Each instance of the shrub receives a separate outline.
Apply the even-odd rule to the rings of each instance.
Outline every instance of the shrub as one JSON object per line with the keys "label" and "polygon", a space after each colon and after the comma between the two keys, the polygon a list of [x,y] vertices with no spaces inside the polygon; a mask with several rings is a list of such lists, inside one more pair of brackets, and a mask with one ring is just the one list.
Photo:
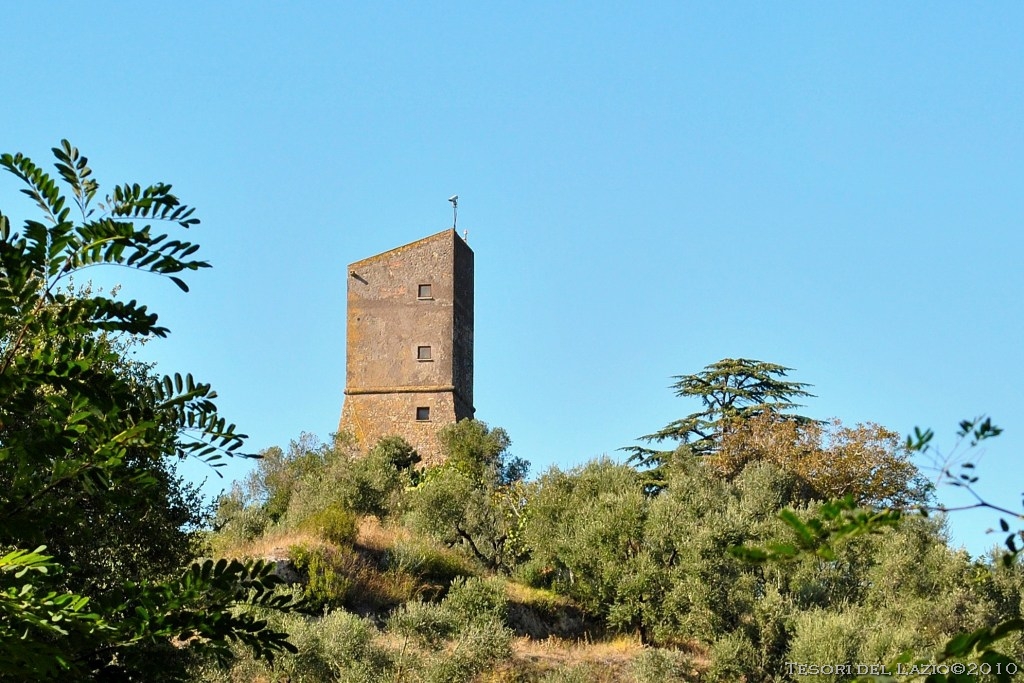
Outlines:
{"label": "shrub", "polygon": [[303,433],[298,440],[293,440],[289,445],[287,452],[276,446],[266,449],[260,453],[260,459],[255,470],[250,473],[245,484],[247,504],[261,504],[272,521],[279,521],[289,508],[301,481],[313,472],[322,471],[330,450],[318,440],[316,436],[308,433]]}
{"label": "shrub", "polygon": [[408,470],[421,460],[416,450],[404,439],[399,436],[387,436],[380,439],[370,451],[369,456],[374,457],[392,466],[399,471]]}
{"label": "shrub", "polygon": [[374,638],[378,632],[370,622],[344,610],[335,610],[326,614],[319,624],[320,638],[324,659],[340,680],[369,681],[381,678],[392,667],[392,660],[386,650],[374,644]]}
{"label": "shrub", "polygon": [[598,677],[594,665],[583,663],[546,672],[539,678],[539,683],[590,683]]}
{"label": "shrub", "polygon": [[354,542],[358,534],[358,518],[356,514],[343,508],[340,504],[334,503],[325,508],[310,514],[297,524],[298,529],[312,533],[327,541],[336,545],[349,545]]}
{"label": "shrub", "polygon": [[446,548],[426,539],[414,538],[397,541],[387,552],[387,566],[398,573],[409,573],[423,580],[436,584],[442,589],[450,584],[454,579],[473,575],[474,571],[469,562],[454,550]]}
{"label": "shrub", "polygon": [[294,565],[308,577],[305,589],[305,597],[313,606],[342,606],[354,583],[349,575],[344,570],[344,556],[347,552],[341,549],[319,546],[296,545],[289,548],[289,555]]}
{"label": "shrub", "polygon": [[[804,664],[817,664],[821,663],[842,664],[859,662],[858,653],[859,646],[864,637],[865,625],[853,607],[840,612],[819,609],[796,613],[793,620],[794,632],[788,656],[789,661]],[[813,676],[796,676],[796,680],[833,681],[840,681],[843,676],[822,674]]]}
{"label": "shrub", "polygon": [[262,506],[246,505],[244,495],[237,483],[230,493],[220,496],[217,501],[213,527],[218,530],[217,548],[247,543],[263,535],[273,521]]}
{"label": "shrub", "polygon": [[[707,673],[707,680],[724,683],[732,683],[743,680],[756,680],[749,675],[756,670],[756,655],[754,646],[746,636],[739,632],[732,632],[722,636],[712,644],[710,652],[710,661]],[[836,661],[824,659],[811,661]]]}
{"label": "shrub", "polygon": [[636,679],[637,683],[660,683],[664,681],[683,680],[690,675],[694,668],[693,662],[690,656],[681,652],[663,649],[645,649],[632,663],[632,672]]}
{"label": "shrub", "polygon": [[579,600],[584,607],[598,614],[606,614],[613,603],[618,583],[628,571],[625,564],[641,550],[641,532],[647,506],[639,476],[632,468],[602,458],[566,473],[554,468],[540,477],[528,499],[523,540],[531,555],[532,569],[523,572],[544,578],[544,587],[550,586]]}
{"label": "shrub", "polygon": [[324,510],[334,507],[346,510],[357,515],[373,515],[380,519],[387,517],[400,503],[402,489],[410,482],[409,463],[418,458],[414,449],[398,437],[389,437],[382,440],[365,455],[360,455],[347,440],[339,439],[331,450],[323,447],[316,451],[318,460],[302,460],[305,465],[291,485],[286,519],[287,523],[294,526]]}
{"label": "shrub", "polygon": [[457,423],[447,425],[439,431],[438,437],[445,455],[447,466],[460,471],[474,483],[479,484],[488,481],[495,485],[506,485],[523,478],[528,471],[529,463],[508,453],[511,441],[506,431],[500,427],[491,429],[486,423],[477,420],[463,419]]}
{"label": "shrub", "polygon": [[511,632],[499,623],[486,621],[472,624],[459,633],[458,637],[447,649],[431,659],[424,671],[423,679],[428,683],[451,683],[455,681],[468,681],[511,655]]}
{"label": "shrub", "polygon": [[397,447],[394,443],[382,441],[366,455],[346,463],[347,469],[332,482],[337,488],[337,493],[348,508],[360,514],[373,515],[380,519],[384,519],[398,503],[396,495],[408,480],[408,474],[401,471],[391,460],[399,456],[392,452]]}
{"label": "shrub", "polygon": [[450,589],[441,604],[461,623],[466,625],[493,622],[504,623],[507,611],[507,601],[503,584],[497,579],[482,579],[475,576],[467,579],[459,578],[452,581]]}
{"label": "shrub", "polygon": [[438,604],[418,601],[407,603],[394,611],[388,620],[388,630],[392,632],[414,640],[422,646],[433,649],[440,648],[458,629],[458,622],[451,611],[442,607]]}
{"label": "shrub", "polygon": [[518,546],[511,542],[519,504],[518,500],[505,495],[507,487],[494,488],[488,484],[477,484],[460,470],[445,465],[427,473],[425,481],[411,492],[406,522],[412,528],[452,547],[457,547],[489,569],[511,572],[518,553]]}
{"label": "shrub", "polygon": [[398,666],[402,671],[417,672],[419,680],[431,682],[467,681],[510,656],[512,633],[504,624],[505,597],[502,586],[496,580],[455,579],[446,597],[440,603],[410,602],[394,611],[387,622],[388,633],[401,638],[402,644],[398,659]]}
{"label": "shrub", "polygon": [[210,683],[236,683],[252,681],[289,681],[293,683],[321,683],[325,681],[335,681],[347,683],[369,683],[395,680],[392,671],[394,664],[388,650],[376,644],[377,631],[370,622],[344,610],[334,610],[317,619],[296,614],[284,615],[264,614],[275,627],[287,631],[298,647],[298,653],[279,656],[272,667],[261,661],[254,660],[251,655],[235,646],[233,650],[236,657],[228,671],[208,665],[193,672],[193,679]]}

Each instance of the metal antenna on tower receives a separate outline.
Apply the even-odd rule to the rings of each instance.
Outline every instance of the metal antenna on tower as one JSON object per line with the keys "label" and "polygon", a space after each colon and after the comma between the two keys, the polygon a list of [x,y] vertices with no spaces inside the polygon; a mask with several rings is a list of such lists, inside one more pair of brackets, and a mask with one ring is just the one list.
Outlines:
{"label": "metal antenna on tower", "polygon": [[454,195],[447,200],[452,203],[453,207],[453,231],[456,227],[457,223],[457,217],[458,195]]}

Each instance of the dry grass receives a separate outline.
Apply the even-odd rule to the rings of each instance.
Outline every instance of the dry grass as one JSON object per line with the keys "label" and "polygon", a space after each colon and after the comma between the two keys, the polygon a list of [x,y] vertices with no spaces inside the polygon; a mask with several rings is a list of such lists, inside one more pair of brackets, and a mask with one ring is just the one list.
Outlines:
{"label": "dry grass", "polygon": [[506,583],[506,595],[509,601],[534,606],[541,606],[549,608],[560,607],[568,607],[573,605],[572,601],[567,597],[559,595],[551,590],[533,587],[511,581]]}
{"label": "dry grass", "polygon": [[[283,559],[287,557],[288,548],[298,545],[309,547],[326,547],[330,544],[313,531],[277,528],[273,528],[259,538],[243,542],[237,542],[218,549],[220,555],[243,558],[268,558]],[[375,517],[363,517],[359,523],[356,544],[372,552],[382,553],[388,551],[400,542],[411,539],[411,534],[403,528],[383,525]]]}
{"label": "dry grass", "polygon": [[586,663],[616,668],[628,663],[646,648],[637,637],[623,635],[596,642],[581,640],[576,641],[552,637],[541,640],[526,638],[517,638],[514,645],[514,652],[516,657],[539,662],[547,662],[568,666]]}
{"label": "dry grass", "polygon": [[302,545],[309,547],[325,547],[329,544],[314,533],[292,530],[274,529],[259,538],[249,541],[229,545],[217,549],[219,556],[249,559],[288,559],[288,549],[293,546]]}
{"label": "dry grass", "polygon": [[417,596],[421,588],[415,577],[405,572],[390,570],[384,570],[379,566],[377,558],[350,548],[344,548],[335,554],[336,562],[334,570],[346,577],[351,583],[344,601],[346,607],[361,615],[371,615],[388,610]]}
{"label": "dry grass", "polygon": [[[621,635],[595,641],[562,639],[553,637],[542,640],[519,638],[513,642],[513,653],[511,659],[478,679],[479,683],[525,683],[529,681],[587,681],[591,683],[635,683],[639,680],[651,680],[649,668],[646,676],[639,677],[638,661],[651,652],[651,648],[642,644],[638,637]],[[707,668],[706,658],[691,655],[693,664],[691,670],[680,677],[673,677],[669,680],[692,681],[700,680],[700,671]]]}
{"label": "dry grass", "polygon": [[597,642],[567,640],[553,637],[542,640],[518,637],[513,643],[513,653],[511,659],[479,678],[481,682],[494,683],[536,681],[541,680],[558,672],[574,672],[576,676],[566,680],[585,680],[595,683],[635,682],[635,678],[631,672],[633,662],[645,649],[637,638],[623,636]]}
{"label": "dry grass", "polygon": [[419,537],[400,527],[383,524],[373,516],[359,519],[356,538],[352,546],[337,546],[324,539],[313,530],[272,528],[259,538],[248,541],[235,541],[215,547],[216,556],[248,559],[293,559],[290,549],[298,545],[308,551],[321,551],[332,558],[333,570],[348,580],[352,586],[344,605],[364,615],[380,609],[389,609],[403,602],[420,597],[435,597],[443,593],[454,576],[476,574],[458,553],[429,539]]}
{"label": "dry grass", "polygon": [[396,546],[399,542],[408,541],[412,536],[407,529],[391,525],[385,526],[375,517],[368,516],[361,519],[358,526],[357,544],[367,549],[379,552],[384,552]]}

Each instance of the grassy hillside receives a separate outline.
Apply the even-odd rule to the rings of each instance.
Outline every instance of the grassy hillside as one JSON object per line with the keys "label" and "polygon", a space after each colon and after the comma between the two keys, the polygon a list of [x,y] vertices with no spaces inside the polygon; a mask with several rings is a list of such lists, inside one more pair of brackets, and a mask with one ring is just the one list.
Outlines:
{"label": "grassy hillside", "polygon": [[280,658],[274,667],[251,660],[239,650],[240,658],[227,673],[210,666],[202,672],[202,681],[426,680],[537,681],[664,681],[662,674],[696,675],[702,667],[702,657],[674,650],[660,650],[643,645],[637,636],[609,633],[602,623],[569,598],[481,569],[455,550],[401,526],[383,523],[375,517],[362,517],[351,543],[338,545],[313,532],[275,528],[255,538],[227,543],[221,538],[220,552],[233,556],[279,560],[282,572],[309,601],[305,614],[266,614],[281,628],[292,634],[301,654]]}

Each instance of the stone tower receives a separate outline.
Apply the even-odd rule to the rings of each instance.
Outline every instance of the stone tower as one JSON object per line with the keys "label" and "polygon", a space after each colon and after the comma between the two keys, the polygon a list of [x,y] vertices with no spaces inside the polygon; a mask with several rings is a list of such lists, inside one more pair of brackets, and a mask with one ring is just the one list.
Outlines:
{"label": "stone tower", "polygon": [[347,364],[345,398],[339,430],[353,433],[363,447],[372,447],[382,436],[399,435],[417,449],[425,465],[439,464],[441,456],[436,433],[443,426],[474,415],[473,398],[474,253],[452,228],[349,265],[347,293]]}

